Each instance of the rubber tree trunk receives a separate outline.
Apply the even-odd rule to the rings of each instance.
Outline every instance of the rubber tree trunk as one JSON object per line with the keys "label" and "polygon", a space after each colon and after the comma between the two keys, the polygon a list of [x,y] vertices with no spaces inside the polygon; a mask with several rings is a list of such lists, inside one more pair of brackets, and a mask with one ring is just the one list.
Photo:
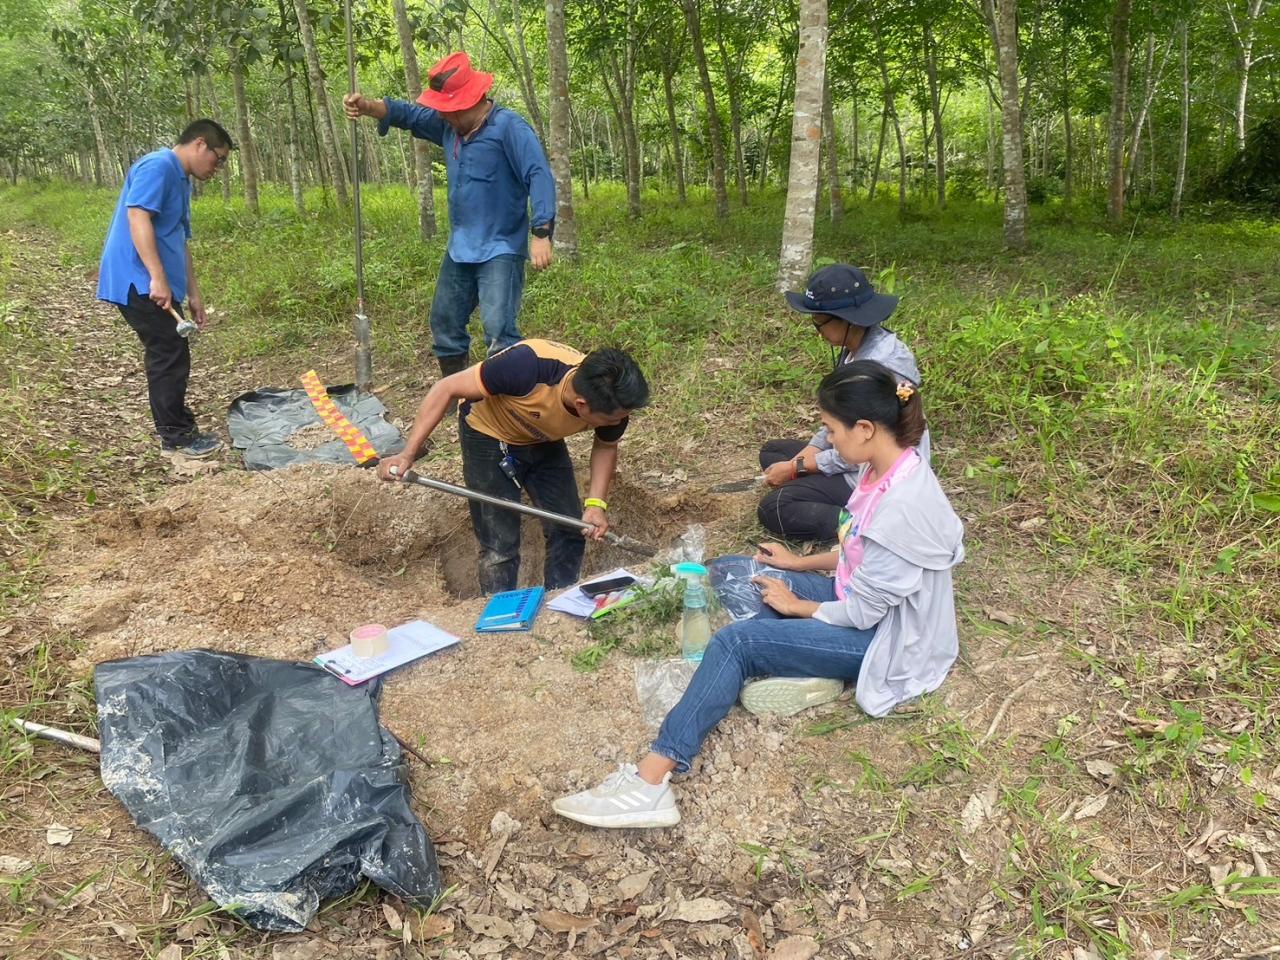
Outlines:
{"label": "rubber tree trunk", "polygon": [[1171,207],[1171,216],[1177,220],[1180,216],[1181,204],[1185,181],[1188,146],[1190,99],[1188,49],[1188,26],[1185,18],[1180,22],[1179,37],[1181,72],[1180,113],[1180,124],[1177,167]]}
{"label": "rubber tree trunk", "polygon": [[1007,247],[1016,250],[1025,250],[1028,240],[1028,208],[1023,157],[1023,132],[1018,69],[1018,48],[1016,0],[985,0],[989,24],[996,53],[1001,96],[1002,130],[1002,148],[1004,171],[1004,240]]}
{"label": "rubber tree trunk", "polygon": [[1235,113],[1235,134],[1237,151],[1244,151],[1246,144],[1246,113],[1250,75],[1252,67],[1256,61],[1253,52],[1256,36],[1257,22],[1264,4],[1264,0],[1247,0],[1243,22],[1236,17],[1235,0],[1225,0],[1225,7],[1234,44],[1240,76],[1236,94]]}
{"label": "rubber tree trunk", "polygon": [[285,61],[285,77],[290,121],[285,132],[289,169],[289,179],[292,197],[296,213],[300,216],[304,216],[306,212],[302,178],[302,167],[296,132],[300,129],[294,91],[292,62]]}
{"label": "rubber tree trunk", "polygon": [[717,3],[715,17],[717,50],[719,54],[730,108],[730,130],[733,143],[735,162],[735,180],[741,204],[747,206],[749,198],[742,140],[741,73],[741,58],[734,64],[724,40],[723,23],[724,10],[722,3]]}
{"label": "rubber tree trunk", "polygon": [[665,103],[669,132],[669,138],[672,151],[674,171],[678,200],[683,207],[687,202],[687,191],[679,123],[677,119],[673,86],[673,75],[678,65],[671,55],[669,46],[665,44],[661,45],[661,63]]}
{"label": "rubber tree trunk", "polygon": [[[522,20],[521,0],[511,0],[512,16],[512,24],[516,37],[516,48],[519,55],[520,71],[524,86],[528,93],[527,102],[534,128],[543,142],[547,142],[548,134],[537,92],[535,79],[525,40],[525,33]],[[557,231],[560,225],[557,221]]]}
{"label": "rubber tree trunk", "polygon": [[1111,92],[1111,105],[1108,126],[1108,218],[1113,222],[1119,222],[1124,214],[1125,170],[1125,124],[1129,84],[1130,52],[1129,34],[1132,0],[1116,0],[1111,26],[1112,53]]}
{"label": "rubber tree trunk", "polygon": [[1069,47],[1070,33],[1063,38],[1062,57],[1062,109],[1064,136],[1064,170],[1063,193],[1064,205],[1070,208],[1073,198],[1074,155],[1073,132],[1071,114],[1071,91],[1069,61]]}
{"label": "rubber tree trunk", "polygon": [[825,168],[828,185],[828,192],[830,219],[833,225],[841,223],[843,212],[843,196],[839,165],[838,146],[831,92],[830,76],[824,86],[823,109],[823,149],[825,157]]}
{"label": "rubber tree trunk", "polygon": [[886,90],[886,100],[882,110],[877,148],[869,185],[867,198],[870,202],[875,199],[882,163],[889,117],[889,108]]}
{"label": "rubber tree trunk", "polygon": [[556,186],[556,220],[554,238],[555,247],[561,256],[574,261],[579,256],[573,200],[571,159],[572,129],[570,108],[569,75],[565,29],[564,0],[545,0],[545,11],[548,45],[548,62],[550,86],[549,116],[550,120],[549,160]]}
{"label": "rubber tree trunk", "polygon": [[345,207],[349,205],[345,166],[338,146],[339,142],[325,85],[325,80],[305,0],[293,0],[309,78],[318,115],[318,124],[328,171],[339,205]]}
{"label": "rubber tree trunk", "polygon": [[937,50],[930,25],[926,19],[924,27],[925,62],[930,101],[930,108],[933,120],[933,130],[937,203],[940,208],[946,208],[946,172],[941,100],[937,66]]}
{"label": "rubber tree trunk", "polygon": [[698,0],[681,0],[690,33],[691,48],[694,55],[705,105],[712,156],[712,172],[715,201],[715,214],[718,219],[727,218],[729,212],[726,182],[726,160],[723,130],[715,99],[714,89],[711,82],[702,36]]}
{"label": "rubber tree trunk", "polygon": [[[208,90],[214,118],[219,124],[223,124],[222,115],[212,74],[206,74]],[[230,203],[231,193],[230,168],[228,164],[224,164],[221,170],[220,179],[223,203]]]}
{"label": "rubber tree trunk", "polygon": [[799,43],[796,62],[796,79],[789,175],[777,284],[779,291],[801,289],[811,267],[816,210],[827,44],[827,0],[799,0]]}
{"label": "rubber tree trunk", "polygon": [[[907,169],[906,164],[906,149],[901,125],[896,109],[896,99],[893,85],[889,76],[887,54],[879,21],[873,15],[870,20],[877,53],[878,62],[884,94],[884,119],[891,123],[895,132],[899,159],[899,209],[904,210],[906,206]],[[883,150],[883,142],[884,132],[882,128],[881,150]],[[880,162],[878,157],[877,164],[877,179]]]}
{"label": "rubber tree trunk", "polygon": [[1151,106],[1161,74],[1162,75],[1172,41],[1165,48],[1158,68],[1155,59],[1155,33],[1149,33],[1147,38],[1145,64],[1143,99],[1133,125],[1129,140],[1132,146],[1127,167],[1125,188],[1127,192],[1134,188],[1138,177],[1141,154],[1141,140],[1143,128],[1147,125]]}
{"label": "rubber tree trunk", "polygon": [[258,185],[259,172],[253,141],[245,88],[245,70],[236,50],[229,49],[228,54],[233,83],[238,138],[237,155],[242,174],[246,208],[254,215],[259,214]]}
{"label": "rubber tree trunk", "polygon": [[[435,236],[437,231],[432,164],[432,146],[429,141],[413,137],[414,167],[418,198],[418,214],[420,234],[423,240],[428,240]],[[415,101],[422,91],[420,68],[415,51],[413,31],[407,13],[405,0],[392,0],[403,61],[407,92],[410,99]]]}

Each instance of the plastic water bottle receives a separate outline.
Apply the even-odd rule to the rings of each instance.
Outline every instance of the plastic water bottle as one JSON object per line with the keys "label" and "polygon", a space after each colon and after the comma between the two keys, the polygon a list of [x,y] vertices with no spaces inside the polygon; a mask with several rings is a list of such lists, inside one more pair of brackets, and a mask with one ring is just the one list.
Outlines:
{"label": "plastic water bottle", "polygon": [[684,580],[683,607],[680,630],[680,636],[683,659],[697,663],[702,660],[711,635],[711,628],[706,585],[707,569],[699,564],[689,563],[680,563],[673,568],[676,575]]}

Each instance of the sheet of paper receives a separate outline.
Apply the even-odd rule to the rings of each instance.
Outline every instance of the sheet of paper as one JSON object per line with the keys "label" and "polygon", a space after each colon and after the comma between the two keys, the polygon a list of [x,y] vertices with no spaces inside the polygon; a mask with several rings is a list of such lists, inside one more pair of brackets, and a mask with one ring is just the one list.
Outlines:
{"label": "sheet of paper", "polygon": [[610,572],[596,577],[567,589],[548,602],[548,608],[582,618],[588,617],[595,609],[595,599],[586,595],[580,588],[584,585],[620,577],[636,577],[625,568],[618,568]]}
{"label": "sheet of paper", "polygon": [[316,657],[315,662],[336,675],[349,685],[355,685],[444,648],[458,643],[460,639],[425,621],[415,620],[388,630],[388,651],[378,657],[360,658],[355,655],[350,644]]}

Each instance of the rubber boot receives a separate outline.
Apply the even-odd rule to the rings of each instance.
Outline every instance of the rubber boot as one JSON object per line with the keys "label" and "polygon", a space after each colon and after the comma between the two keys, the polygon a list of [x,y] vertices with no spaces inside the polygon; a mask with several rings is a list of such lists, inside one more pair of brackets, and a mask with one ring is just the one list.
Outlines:
{"label": "rubber boot", "polygon": [[[461,372],[469,366],[469,358],[466,354],[437,358],[441,371],[442,378]],[[457,408],[457,399],[450,401],[445,413],[446,418],[455,415]]]}

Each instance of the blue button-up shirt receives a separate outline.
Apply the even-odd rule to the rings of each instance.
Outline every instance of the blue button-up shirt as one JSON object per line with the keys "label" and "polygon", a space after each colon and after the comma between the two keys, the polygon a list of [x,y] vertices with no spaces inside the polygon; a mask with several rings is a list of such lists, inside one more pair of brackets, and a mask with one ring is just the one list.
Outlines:
{"label": "blue button-up shirt", "polygon": [[187,280],[186,263],[186,244],[190,235],[190,181],[173,149],[166,148],[146,154],[135,162],[128,172],[109,228],[101,257],[97,298],[121,305],[127,305],[130,285],[134,286],[139,294],[146,295],[150,292],[150,276],[133,243],[128,220],[128,208],[135,207],[147,210],[151,216],[158,252],[174,301],[180,304],[186,297]]}
{"label": "blue button-up shirt", "polygon": [[504,254],[527,256],[530,225],[541,227],[555,217],[555,182],[542,146],[529,124],[516,113],[495,104],[479,130],[465,140],[435,110],[387,97],[387,115],[379,122],[378,133],[384,136],[392,125],[410,131],[414,136],[442,146],[448,176],[447,191],[451,230],[447,254],[458,263],[482,263]]}

